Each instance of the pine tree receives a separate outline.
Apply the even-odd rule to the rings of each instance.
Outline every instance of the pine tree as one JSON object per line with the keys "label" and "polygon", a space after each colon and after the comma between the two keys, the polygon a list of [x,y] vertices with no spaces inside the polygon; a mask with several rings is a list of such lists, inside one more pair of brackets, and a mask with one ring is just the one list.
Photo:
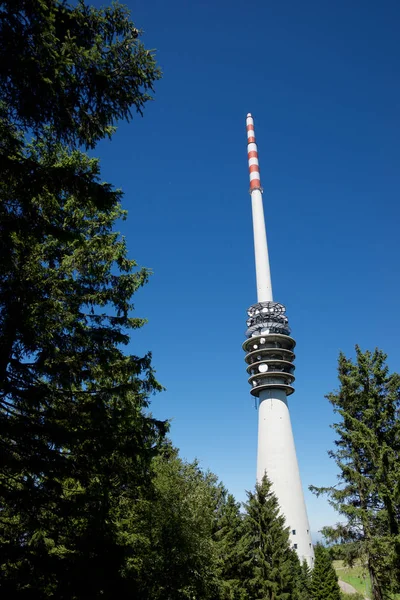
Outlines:
{"label": "pine tree", "polygon": [[142,577],[137,551],[142,541],[135,528],[135,507],[152,493],[152,459],[166,428],[147,413],[150,394],[161,389],[155,378],[150,356],[125,355],[122,349],[129,341],[131,331],[142,326],[145,320],[132,317],[132,295],[147,281],[149,273],[127,257],[125,242],[113,229],[116,220],[126,216],[121,207],[122,193],[100,179],[99,161],[86,155],[80,148],[93,148],[98,140],[111,135],[116,120],[129,117],[131,107],[141,110],[159,73],[152,56],[143,46],[126,10],[119,5],[97,10],[79,1],[74,7],[58,0],[5,0],[0,2],[0,143],[2,174],[0,188],[0,439],[2,458],[0,470],[1,529],[0,534],[0,594],[5,598],[112,598],[117,587],[121,594],[135,594]]}
{"label": "pine tree", "polygon": [[328,552],[322,545],[318,544],[315,548],[315,560],[311,583],[311,596],[312,600],[341,600],[341,594],[336,573],[333,566]]}
{"label": "pine tree", "polygon": [[338,436],[336,442],[337,450],[330,453],[340,469],[339,485],[331,488],[312,488],[318,493],[327,493],[334,508],[347,520],[337,527],[326,527],[323,532],[329,540],[346,542],[345,548],[347,559],[350,565],[356,558],[366,565],[371,579],[373,600],[381,600],[400,587],[400,539],[399,535],[400,513],[400,375],[389,374],[385,354],[379,350],[363,352],[356,346],[356,363],[340,354],[339,359],[340,390],[327,396],[341,420],[333,426]]}
{"label": "pine tree", "polygon": [[249,598],[260,600],[288,600],[292,598],[296,585],[292,554],[289,541],[289,529],[285,527],[284,517],[280,513],[278,500],[271,490],[271,483],[265,476],[261,484],[257,484],[254,492],[248,492],[248,500],[245,506],[245,514],[243,524],[243,535],[242,540],[243,556],[242,575]]}

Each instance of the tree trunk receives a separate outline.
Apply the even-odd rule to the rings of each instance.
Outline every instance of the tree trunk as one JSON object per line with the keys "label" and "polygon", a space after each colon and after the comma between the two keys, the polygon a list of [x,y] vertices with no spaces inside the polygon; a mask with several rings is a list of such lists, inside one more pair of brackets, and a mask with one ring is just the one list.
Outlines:
{"label": "tree trunk", "polygon": [[383,596],[381,587],[377,580],[376,576],[375,575],[375,570],[371,563],[370,559],[368,559],[368,571],[370,576],[371,584],[371,590],[372,600],[383,600]]}

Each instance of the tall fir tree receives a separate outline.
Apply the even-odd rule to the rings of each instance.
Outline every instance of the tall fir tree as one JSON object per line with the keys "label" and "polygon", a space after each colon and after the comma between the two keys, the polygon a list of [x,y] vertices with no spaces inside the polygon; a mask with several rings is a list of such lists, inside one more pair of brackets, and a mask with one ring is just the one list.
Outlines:
{"label": "tall fir tree", "polygon": [[0,594],[5,598],[112,598],[117,588],[123,596],[140,590],[139,535],[134,526],[135,506],[151,494],[152,460],[166,428],[147,413],[150,394],[161,389],[154,376],[150,354],[139,356],[125,354],[121,348],[130,341],[130,332],[143,325],[144,319],[131,317],[133,295],[147,280],[149,272],[127,257],[125,240],[112,230],[117,219],[126,217],[121,207],[121,192],[101,181],[98,161],[86,155],[80,148],[93,148],[99,140],[112,134],[116,120],[129,117],[132,106],[141,112],[159,72],[152,55],[145,49],[127,11],[119,5],[97,10],[80,1],[72,6],[60,0],[4,0],[0,2],[0,143],[2,175],[0,189],[0,440],[2,455],[0,470],[1,527],[0,532]]}
{"label": "tall fir tree", "polygon": [[336,527],[325,527],[324,534],[330,540],[347,542],[344,548],[349,563],[357,559],[365,564],[371,579],[373,600],[381,600],[400,588],[400,539],[399,535],[400,517],[400,376],[396,373],[390,375],[386,362],[386,355],[378,349],[373,352],[364,352],[356,345],[356,361],[347,358],[341,353],[339,357],[339,391],[326,396],[342,419],[332,426],[337,434],[336,451],[329,452],[340,469],[338,486],[327,488],[312,488],[317,494],[325,493],[336,510],[347,520]]}
{"label": "tall fir tree", "polygon": [[242,540],[243,550],[242,574],[248,597],[259,600],[291,600],[296,586],[296,577],[289,540],[289,530],[285,525],[285,519],[280,513],[278,501],[271,489],[271,483],[265,475],[262,482],[257,484],[254,492],[248,492],[248,502],[244,505],[245,509]]}
{"label": "tall fir tree", "polygon": [[312,573],[305,559],[301,564],[296,552],[292,549],[292,556],[294,585],[294,589],[292,597],[292,600],[311,600],[311,577]]}
{"label": "tall fir tree", "polygon": [[218,563],[218,573],[221,584],[221,600],[245,600],[247,595],[242,578],[242,570],[243,550],[242,546],[243,524],[243,516],[240,511],[240,504],[236,502],[233,496],[223,489],[220,499],[218,503],[215,518],[213,532],[213,537],[215,544]]}
{"label": "tall fir tree", "polygon": [[341,594],[337,576],[332,563],[329,553],[321,544],[317,544],[315,548],[315,557],[314,568],[312,572],[311,585],[311,596],[312,600],[341,600]]}
{"label": "tall fir tree", "polygon": [[301,565],[300,586],[300,596],[301,600],[311,600],[311,590],[312,576],[312,572],[306,561],[304,560]]}

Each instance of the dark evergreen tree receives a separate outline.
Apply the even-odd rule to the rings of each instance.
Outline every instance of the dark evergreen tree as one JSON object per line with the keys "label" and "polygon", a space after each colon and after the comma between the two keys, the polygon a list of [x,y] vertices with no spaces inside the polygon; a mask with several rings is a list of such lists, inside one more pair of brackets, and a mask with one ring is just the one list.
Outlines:
{"label": "dark evergreen tree", "polygon": [[261,484],[257,484],[254,492],[248,492],[248,500],[245,506],[245,514],[243,524],[243,534],[242,541],[243,553],[242,576],[246,589],[249,598],[260,600],[288,600],[292,598],[296,585],[296,576],[293,566],[293,557],[289,541],[289,530],[285,525],[284,517],[280,513],[278,500],[271,490],[271,484],[265,475]]}
{"label": "dark evergreen tree", "polygon": [[146,282],[149,273],[127,257],[125,242],[112,230],[116,220],[125,216],[120,204],[122,193],[100,180],[99,162],[83,153],[79,147],[93,147],[99,139],[111,135],[116,120],[128,117],[131,106],[140,111],[159,72],[151,54],[144,48],[126,10],[119,5],[104,9],[90,8],[81,0],[74,7],[58,0],[0,0],[0,141],[1,163],[0,208],[0,438],[1,449],[0,482],[0,593],[3,598],[111,598],[117,592],[134,597],[142,582],[138,554],[141,540],[135,528],[135,507],[151,493],[151,464],[166,427],[148,414],[149,394],[160,389],[154,375],[150,356],[125,355],[121,348],[130,341],[130,331],[142,326],[144,319],[132,318],[132,294]]}
{"label": "dark evergreen tree", "polygon": [[343,547],[348,564],[352,563],[356,558],[365,564],[371,579],[373,600],[381,600],[400,587],[400,538],[399,534],[400,516],[400,377],[397,373],[389,374],[385,354],[379,350],[363,352],[356,346],[356,363],[340,354],[339,359],[340,390],[327,396],[341,420],[333,426],[338,436],[336,451],[330,453],[340,469],[339,485],[329,488],[312,488],[318,493],[326,493],[335,509],[347,520],[340,525],[323,529],[325,536],[331,541],[347,542]]}
{"label": "dark evergreen tree", "polygon": [[243,600],[248,597],[242,580],[242,563],[243,557],[242,553],[243,517],[240,511],[240,504],[236,502],[233,496],[222,489],[222,493],[217,508],[213,536],[215,543],[218,562],[218,574],[221,584],[221,598],[225,600]]}
{"label": "dark evergreen tree", "polygon": [[302,584],[307,593],[307,596],[310,597],[312,572],[306,561],[304,560],[301,565],[301,578]]}
{"label": "dark evergreen tree", "polygon": [[341,600],[341,593],[338,583],[338,579],[328,552],[322,545],[317,544],[315,548],[315,559],[314,568],[312,573],[311,586],[311,596],[312,600]]}
{"label": "dark evergreen tree", "polygon": [[[109,7],[98,9],[81,0],[70,4],[62,0],[0,0],[0,103],[6,123],[12,123],[21,131],[42,135],[44,127],[49,126],[57,139],[75,147],[80,146],[93,148],[98,141],[112,134],[117,120],[131,118],[132,107],[141,114],[147,101],[151,100],[154,81],[161,77],[153,56],[140,41],[141,32],[132,23],[128,9],[116,1]],[[29,183],[32,190],[34,178]]]}
{"label": "dark evergreen tree", "polygon": [[308,566],[306,561],[300,562],[296,552],[292,550],[293,573],[294,585],[294,590],[292,600],[311,600],[311,570]]}

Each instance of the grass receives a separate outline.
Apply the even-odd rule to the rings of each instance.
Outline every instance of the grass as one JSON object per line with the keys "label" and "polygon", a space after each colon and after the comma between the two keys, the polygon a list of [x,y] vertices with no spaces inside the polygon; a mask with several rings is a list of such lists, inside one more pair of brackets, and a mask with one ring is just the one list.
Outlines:
{"label": "grass", "polygon": [[343,565],[343,561],[337,560],[332,562],[339,579],[351,585],[361,594],[371,599],[371,586],[369,577],[361,565],[356,565],[351,568]]}
{"label": "grass", "polygon": [[[339,560],[333,561],[333,565],[339,578],[343,581],[353,586],[358,592],[366,597],[371,598],[371,587],[369,575],[367,574],[365,569],[360,565],[356,565],[351,568],[343,565],[343,561]],[[400,594],[396,594],[393,598],[396,600],[400,600]]]}

